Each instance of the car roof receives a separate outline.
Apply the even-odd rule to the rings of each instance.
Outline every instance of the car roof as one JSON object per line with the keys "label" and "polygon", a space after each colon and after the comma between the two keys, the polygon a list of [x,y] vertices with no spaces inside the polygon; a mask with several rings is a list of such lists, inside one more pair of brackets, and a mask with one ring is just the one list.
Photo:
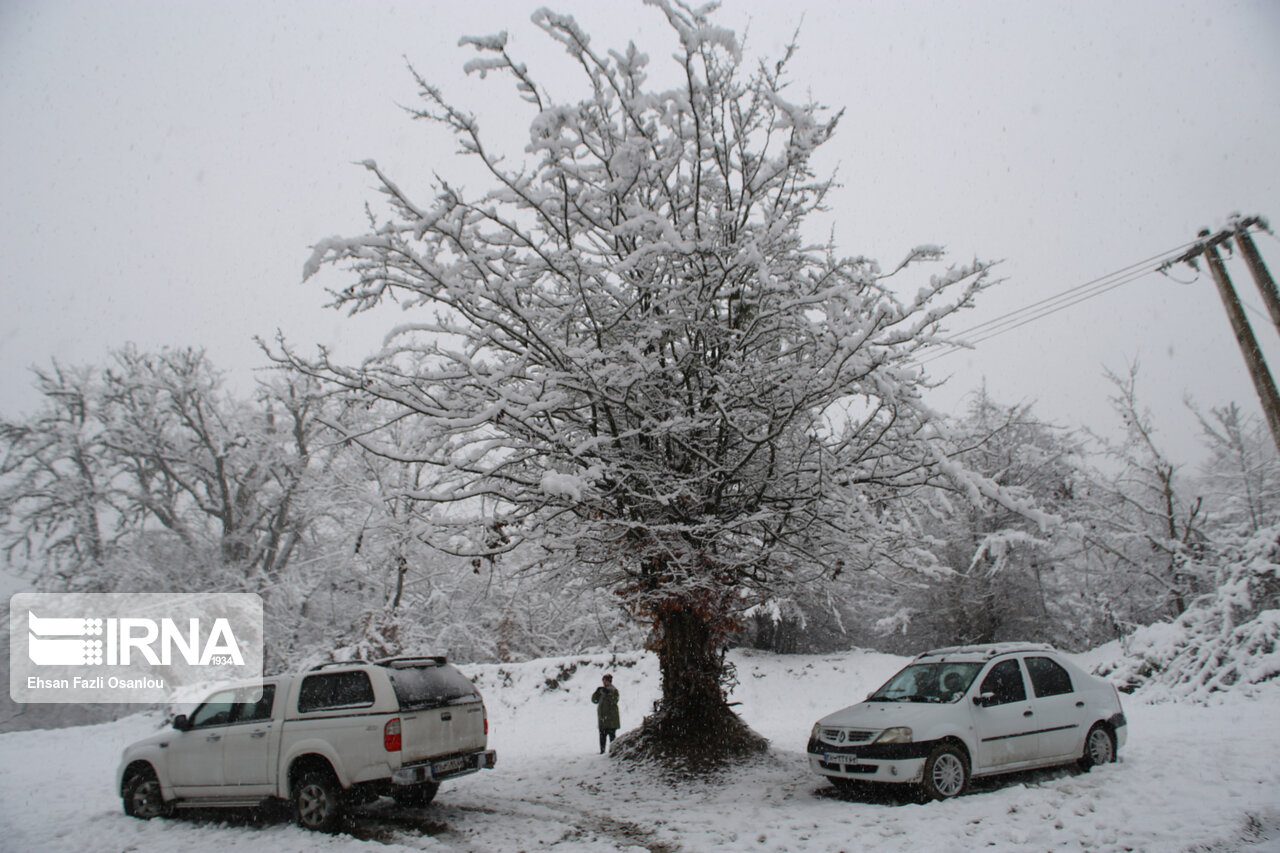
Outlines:
{"label": "car roof", "polygon": [[445,666],[448,662],[446,656],[411,656],[391,657],[374,660],[367,660],[361,659],[353,660],[324,662],[311,667],[309,671],[313,672],[323,669],[343,667],[377,666],[396,669],[436,666]]}
{"label": "car roof", "polygon": [[973,645],[965,645],[939,648],[927,651],[917,656],[913,661],[917,662],[932,658],[954,660],[985,661],[1001,655],[1025,652],[1052,652],[1056,651],[1052,646],[1042,643],[1029,643],[1007,642]]}

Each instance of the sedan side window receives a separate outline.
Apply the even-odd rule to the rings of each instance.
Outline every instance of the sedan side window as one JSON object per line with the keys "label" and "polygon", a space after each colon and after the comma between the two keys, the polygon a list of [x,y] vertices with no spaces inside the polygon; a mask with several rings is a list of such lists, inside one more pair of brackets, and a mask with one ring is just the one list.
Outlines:
{"label": "sedan side window", "polygon": [[980,693],[993,695],[994,699],[991,704],[997,705],[1026,700],[1026,692],[1021,673],[1016,660],[1010,659],[998,663],[991,669],[981,685]]}
{"label": "sedan side window", "polygon": [[1025,661],[1032,683],[1034,692],[1037,697],[1044,697],[1065,694],[1073,692],[1073,687],[1070,676],[1066,670],[1055,661],[1047,657],[1027,657]]}

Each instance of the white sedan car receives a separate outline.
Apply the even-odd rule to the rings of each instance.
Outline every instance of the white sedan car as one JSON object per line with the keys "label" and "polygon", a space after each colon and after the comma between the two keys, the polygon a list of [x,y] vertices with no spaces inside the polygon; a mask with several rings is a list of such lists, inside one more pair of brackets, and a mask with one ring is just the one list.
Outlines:
{"label": "white sedan car", "polygon": [[1049,646],[1036,644],[990,644],[939,649],[923,653],[862,702],[826,716],[814,726],[807,746],[811,768],[842,788],[857,782],[917,784],[929,798],[944,799],[962,794],[971,778],[1076,762],[1084,769],[1113,761],[1126,739],[1126,722],[1115,686],[1082,670]]}

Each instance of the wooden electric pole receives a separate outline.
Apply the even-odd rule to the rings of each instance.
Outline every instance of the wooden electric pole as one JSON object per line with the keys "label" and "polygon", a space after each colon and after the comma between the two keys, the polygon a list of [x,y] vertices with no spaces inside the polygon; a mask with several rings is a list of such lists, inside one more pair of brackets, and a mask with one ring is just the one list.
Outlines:
{"label": "wooden electric pole", "polygon": [[1194,264],[1195,257],[1202,254],[1206,260],[1224,306],[1260,401],[1264,416],[1272,434],[1278,452],[1280,452],[1280,397],[1252,330],[1216,247],[1231,238],[1233,232],[1223,231],[1211,236],[1208,230],[1200,232],[1201,242],[1177,260]]}
{"label": "wooden electric pole", "polygon": [[1233,224],[1235,242],[1253,277],[1273,322],[1280,333],[1280,296],[1276,284],[1262,260],[1249,234],[1249,228],[1256,225],[1267,230],[1267,223],[1259,217],[1255,216],[1242,220],[1237,220]]}

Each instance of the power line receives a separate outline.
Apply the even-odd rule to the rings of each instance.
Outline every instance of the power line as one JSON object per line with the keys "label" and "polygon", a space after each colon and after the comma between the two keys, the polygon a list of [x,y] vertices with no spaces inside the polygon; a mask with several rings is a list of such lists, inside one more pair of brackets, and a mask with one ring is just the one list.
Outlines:
{"label": "power line", "polygon": [[1124,267],[1023,307],[956,333],[954,337],[963,338],[965,343],[943,344],[943,350],[915,361],[919,365],[923,365],[956,352],[986,341],[1130,283],[1158,271],[1162,264],[1197,243],[1193,240]]}

